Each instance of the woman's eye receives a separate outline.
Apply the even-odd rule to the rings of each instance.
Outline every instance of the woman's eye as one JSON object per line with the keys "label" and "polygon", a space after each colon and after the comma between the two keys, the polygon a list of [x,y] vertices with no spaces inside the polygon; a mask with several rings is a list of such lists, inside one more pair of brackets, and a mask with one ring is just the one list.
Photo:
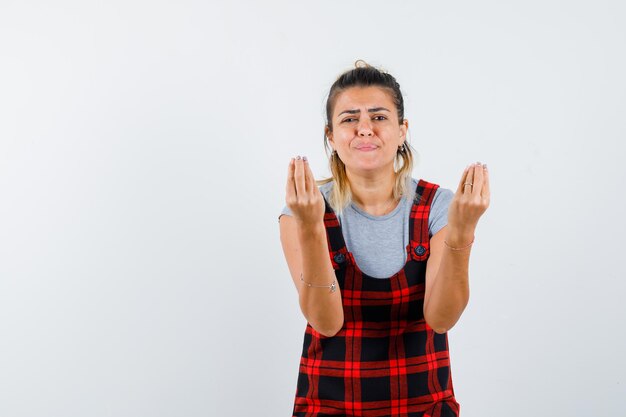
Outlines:
{"label": "woman's eye", "polygon": [[380,115],[376,116],[373,118],[376,120],[385,120],[387,119],[386,116]]}
{"label": "woman's eye", "polygon": [[342,121],[344,122],[351,122],[357,119],[353,118],[347,118]]}

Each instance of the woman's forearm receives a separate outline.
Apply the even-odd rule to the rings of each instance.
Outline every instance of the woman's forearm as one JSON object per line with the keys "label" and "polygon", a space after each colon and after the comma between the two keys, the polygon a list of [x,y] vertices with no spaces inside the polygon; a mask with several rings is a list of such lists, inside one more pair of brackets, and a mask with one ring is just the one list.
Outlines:
{"label": "woman's forearm", "polygon": [[[444,333],[453,327],[460,317],[469,300],[469,285],[468,270],[471,246],[461,250],[453,250],[445,246],[434,284],[424,305],[424,314],[430,326],[438,333]],[[466,246],[472,239],[474,234],[450,229],[447,234],[446,240],[449,245],[456,248]]]}
{"label": "woman's forearm", "polygon": [[[299,303],[304,316],[314,329],[326,337],[334,336],[343,326],[344,318],[339,285],[335,283],[335,291],[331,292],[329,288],[309,287],[302,281],[299,290]],[[335,279],[335,273],[330,260],[325,227],[323,223],[318,223],[313,225],[298,224],[298,237],[301,249],[303,277],[304,281],[316,285],[330,285]]]}

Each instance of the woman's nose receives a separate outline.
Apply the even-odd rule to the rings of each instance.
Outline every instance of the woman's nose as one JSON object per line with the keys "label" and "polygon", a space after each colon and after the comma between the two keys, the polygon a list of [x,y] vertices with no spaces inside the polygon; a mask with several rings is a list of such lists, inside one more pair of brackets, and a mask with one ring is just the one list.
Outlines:
{"label": "woman's nose", "polygon": [[361,136],[365,137],[372,136],[373,134],[371,126],[371,124],[368,118],[365,119],[367,120],[361,121],[359,122],[358,127],[358,135]]}

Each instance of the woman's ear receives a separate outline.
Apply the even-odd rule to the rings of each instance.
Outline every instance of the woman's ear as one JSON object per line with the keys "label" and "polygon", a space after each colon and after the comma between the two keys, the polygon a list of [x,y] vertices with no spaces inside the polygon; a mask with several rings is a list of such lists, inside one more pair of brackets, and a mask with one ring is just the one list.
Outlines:
{"label": "woman's ear", "polygon": [[328,142],[332,143],[333,141],[333,137],[332,132],[328,126],[326,126],[324,130],[324,133]]}
{"label": "woman's ear", "polygon": [[407,119],[404,119],[402,123],[400,124],[401,138],[401,142],[403,143],[406,139],[408,130],[408,126],[409,124]]}

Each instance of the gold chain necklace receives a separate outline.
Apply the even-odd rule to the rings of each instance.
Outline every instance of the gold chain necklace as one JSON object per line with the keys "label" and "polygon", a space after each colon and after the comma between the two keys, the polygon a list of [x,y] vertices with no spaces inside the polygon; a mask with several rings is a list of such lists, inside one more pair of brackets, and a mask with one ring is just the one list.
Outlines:
{"label": "gold chain necklace", "polygon": [[[396,198],[392,196],[392,199],[390,205],[389,203],[385,209],[385,210],[381,216],[390,213],[387,210],[391,207],[393,207],[394,202],[398,203],[397,202]],[[390,210],[393,211],[393,210],[394,209]]]}
{"label": "gold chain necklace", "polygon": [[[387,204],[382,214],[376,215],[379,216],[383,216],[389,213],[387,210],[391,207],[393,203],[398,201],[393,195],[391,201]],[[360,208],[364,211],[366,210],[364,208]]]}

